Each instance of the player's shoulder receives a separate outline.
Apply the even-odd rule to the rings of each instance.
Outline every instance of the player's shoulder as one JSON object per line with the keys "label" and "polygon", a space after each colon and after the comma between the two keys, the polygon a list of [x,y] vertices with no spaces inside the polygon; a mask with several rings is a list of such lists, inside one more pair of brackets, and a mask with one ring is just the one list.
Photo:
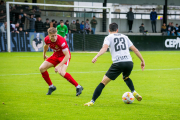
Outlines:
{"label": "player's shoulder", "polygon": [[57,35],[57,40],[62,41],[66,41],[61,35]]}
{"label": "player's shoulder", "polygon": [[121,34],[123,38],[124,37],[129,37],[127,35]]}
{"label": "player's shoulder", "polygon": [[51,42],[51,41],[48,35],[44,38],[44,42],[47,44],[50,44]]}
{"label": "player's shoulder", "polygon": [[49,40],[49,36],[47,35],[44,39],[45,41]]}

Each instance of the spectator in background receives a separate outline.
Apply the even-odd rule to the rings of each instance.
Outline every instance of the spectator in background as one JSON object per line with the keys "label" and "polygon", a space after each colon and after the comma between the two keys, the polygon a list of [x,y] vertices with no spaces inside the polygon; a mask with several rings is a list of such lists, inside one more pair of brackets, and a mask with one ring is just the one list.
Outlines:
{"label": "spectator in background", "polygon": [[7,22],[5,22],[1,25],[0,30],[0,32],[6,32],[7,30]]}
{"label": "spectator in background", "polygon": [[170,35],[174,36],[174,29],[173,22],[169,22],[169,25],[167,27],[167,35],[170,36]]}
{"label": "spectator in background", "polygon": [[73,20],[72,21],[72,22],[70,26],[71,33],[77,33],[77,30],[75,22],[77,21]]}
{"label": "spectator in background", "polygon": [[97,23],[97,19],[96,21],[95,16],[92,17],[94,18],[90,21],[92,32],[92,34],[95,34],[96,27]]}
{"label": "spectator in background", "polygon": [[24,28],[24,24],[25,20],[24,22],[21,15],[19,15],[19,17],[17,21],[15,22],[21,24],[19,26],[23,28]]}
{"label": "spectator in background", "polygon": [[179,27],[177,23],[176,26],[174,28],[176,36],[180,36],[180,25]]}
{"label": "spectator in background", "polygon": [[89,19],[86,19],[85,28],[86,33],[89,34],[89,32],[91,32],[90,26],[89,23]]}
{"label": "spectator in background", "polygon": [[44,32],[47,32],[47,29],[51,27],[50,26],[49,19],[47,17],[46,21],[43,26],[44,28]]}
{"label": "spectator in background", "polygon": [[1,0],[0,5],[4,5],[4,1],[2,0]]}
{"label": "spectator in background", "polygon": [[146,30],[145,29],[143,22],[139,28],[140,33],[147,34],[148,31]]}
{"label": "spectator in background", "polygon": [[167,35],[167,27],[165,23],[163,23],[163,25],[161,27],[161,31],[162,35]]}
{"label": "spectator in background", "polygon": [[77,33],[80,33],[80,26],[78,18],[76,21],[76,25]]}
{"label": "spectator in background", "polygon": [[40,33],[38,32],[43,32],[43,22],[42,22],[40,17],[38,17],[37,21],[35,23],[35,32]]}
{"label": "spectator in background", "polygon": [[3,10],[0,10],[0,28],[1,26],[5,21],[6,17],[6,16]]}
{"label": "spectator in background", "polygon": [[84,31],[84,21],[82,21],[80,25],[80,32],[83,33],[84,33],[85,29]]}
{"label": "spectator in background", "polygon": [[0,3],[0,10],[6,11],[6,7],[3,0],[1,0]]}
{"label": "spectator in background", "polygon": [[55,25],[55,20],[53,18],[52,21],[50,23],[50,27],[54,27]]}
{"label": "spectator in background", "polygon": [[34,15],[30,15],[30,18],[26,16],[28,15],[26,14],[23,15],[29,20],[29,28],[28,32],[34,32],[35,30],[35,22]]}
{"label": "spectator in background", "polygon": [[56,28],[58,24],[57,25],[57,21],[55,21],[55,23],[53,27],[55,27]]}
{"label": "spectator in background", "polygon": [[[22,5],[22,8],[27,11],[28,10],[30,9],[28,5]],[[26,0],[23,2],[28,3],[28,1]]]}
{"label": "spectator in background", "polygon": [[157,14],[155,10],[155,8],[153,8],[151,13],[150,14],[150,18],[152,26],[152,29],[153,33],[157,33],[156,28],[156,26]]}
{"label": "spectator in background", "polygon": [[67,19],[65,23],[63,23],[67,26],[68,30],[68,33],[71,33],[70,29],[69,22]]}
{"label": "spectator in background", "polygon": [[132,28],[134,17],[134,13],[132,11],[132,7],[130,7],[129,11],[126,16],[128,21],[129,28],[129,32],[132,32]]}
{"label": "spectator in background", "polygon": [[22,7],[18,4],[16,4],[15,7],[15,9],[19,11],[21,8]]}
{"label": "spectator in background", "polygon": [[19,23],[15,23],[17,24],[11,24],[10,27],[10,31],[14,33],[19,33],[19,31],[17,30],[19,26]]}
{"label": "spectator in background", "polygon": [[[25,17],[23,11],[23,9],[20,9],[19,15],[21,15],[22,22],[23,20],[25,23]],[[24,28],[23,27],[23,29],[24,29]]]}

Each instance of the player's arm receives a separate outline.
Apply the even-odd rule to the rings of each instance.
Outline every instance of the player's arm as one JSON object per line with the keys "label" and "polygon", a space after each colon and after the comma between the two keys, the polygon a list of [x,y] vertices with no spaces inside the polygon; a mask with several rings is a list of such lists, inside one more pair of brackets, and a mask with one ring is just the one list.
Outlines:
{"label": "player's arm", "polygon": [[66,33],[65,32],[66,36],[68,34],[68,30],[67,25],[65,29]]}
{"label": "player's arm", "polygon": [[49,47],[50,46],[45,44],[44,47],[43,52],[43,56],[44,60],[48,58],[46,55],[46,53]]}
{"label": "player's arm", "polygon": [[65,30],[65,34],[64,39],[66,40],[68,32],[68,29],[66,25]]}
{"label": "player's arm", "polygon": [[70,56],[68,48],[66,48],[63,52],[63,53],[65,56],[63,60],[62,59],[62,63],[61,61],[60,64],[55,67],[55,72],[58,72],[58,69],[61,69],[62,65],[64,65],[70,58]]}
{"label": "player's arm", "polygon": [[144,70],[145,66],[145,62],[141,54],[137,48],[133,45],[129,48],[138,56],[138,57],[141,61],[141,65],[142,71]]}
{"label": "player's arm", "polygon": [[97,60],[97,58],[106,52],[109,46],[106,44],[103,45],[103,46],[96,56],[93,58],[92,63],[95,63]]}

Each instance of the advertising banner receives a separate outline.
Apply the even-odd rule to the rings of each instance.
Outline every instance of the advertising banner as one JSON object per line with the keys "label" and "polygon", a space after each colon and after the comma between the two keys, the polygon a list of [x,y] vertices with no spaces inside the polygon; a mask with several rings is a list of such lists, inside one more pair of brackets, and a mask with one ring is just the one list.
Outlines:
{"label": "advertising banner", "polygon": [[[15,33],[11,33],[10,41],[11,47],[11,52],[26,52],[24,51],[33,52],[41,52],[43,51],[43,47],[45,43],[44,44],[44,39],[47,34],[48,33],[35,33],[31,32],[27,33],[23,32],[18,33],[20,34]],[[7,52],[7,34],[5,33],[0,33],[0,52]],[[69,34],[66,39],[69,47],[70,51],[74,51],[73,44],[73,34]],[[54,51],[49,48],[48,52],[49,51]]]}

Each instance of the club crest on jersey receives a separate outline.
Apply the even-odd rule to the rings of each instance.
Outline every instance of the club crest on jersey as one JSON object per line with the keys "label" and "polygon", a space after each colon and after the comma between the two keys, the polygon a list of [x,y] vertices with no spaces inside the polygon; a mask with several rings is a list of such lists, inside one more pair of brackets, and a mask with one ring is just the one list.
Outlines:
{"label": "club crest on jersey", "polygon": [[60,48],[56,45],[55,48],[56,49]]}

